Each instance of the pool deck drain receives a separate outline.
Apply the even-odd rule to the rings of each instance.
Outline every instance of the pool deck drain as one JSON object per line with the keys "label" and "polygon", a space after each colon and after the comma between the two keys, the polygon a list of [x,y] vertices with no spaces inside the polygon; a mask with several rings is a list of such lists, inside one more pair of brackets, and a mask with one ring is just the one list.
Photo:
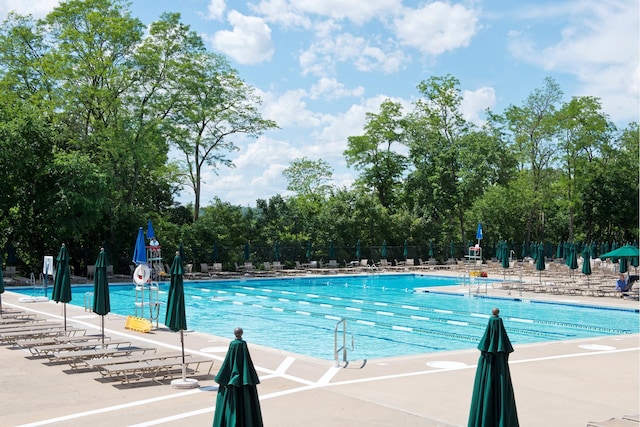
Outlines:
{"label": "pool deck drain", "polygon": [[[258,387],[265,425],[282,427],[295,426],[462,426],[466,424],[479,351],[469,350],[350,362],[346,367],[334,368],[333,361],[321,360],[255,345],[248,339],[250,351],[262,382]],[[46,360],[29,358],[30,353],[4,345],[0,350],[0,401],[4,402],[0,416],[0,425],[110,426],[119,425],[208,426],[212,423],[217,387],[211,376],[197,378],[201,387],[191,390],[173,390],[168,380],[162,385],[139,384],[123,385],[118,382],[106,382],[93,370],[71,371],[68,365],[49,364]],[[584,426],[590,421],[599,421],[640,412],[640,334],[519,345],[509,358],[520,424],[524,426],[543,425]],[[127,338],[146,345],[152,344],[162,351],[179,351],[179,336],[163,327],[148,334],[135,333],[124,329],[124,316],[105,315],[106,333],[114,338]],[[218,337],[199,332],[190,331],[185,334],[185,348],[190,354],[214,358],[213,374],[217,373],[231,337]],[[2,295],[3,307],[37,312],[39,316],[55,320],[62,319],[62,305],[51,302],[20,303],[20,296],[8,290]],[[94,333],[100,329],[100,317],[88,317],[83,308],[67,305],[68,322]],[[611,298],[574,297],[571,302],[638,309],[638,302]],[[561,300],[552,295],[524,294],[529,299]],[[490,289],[489,296],[508,297],[506,292]],[[452,287],[449,292],[465,291]]]}

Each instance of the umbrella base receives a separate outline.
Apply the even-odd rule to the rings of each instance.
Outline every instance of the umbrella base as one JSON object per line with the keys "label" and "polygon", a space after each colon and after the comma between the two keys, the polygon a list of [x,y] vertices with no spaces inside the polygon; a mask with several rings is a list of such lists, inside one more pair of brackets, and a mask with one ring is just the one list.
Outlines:
{"label": "umbrella base", "polygon": [[199,387],[198,381],[194,379],[185,379],[179,378],[181,379],[176,379],[171,381],[171,384],[172,388],[182,389],[186,389]]}

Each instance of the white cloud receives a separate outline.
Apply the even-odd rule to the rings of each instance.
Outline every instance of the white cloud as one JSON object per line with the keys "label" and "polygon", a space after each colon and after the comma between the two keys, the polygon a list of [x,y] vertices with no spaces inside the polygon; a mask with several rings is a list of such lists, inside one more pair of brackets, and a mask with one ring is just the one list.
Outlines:
{"label": "white cloud", "polygon": [[301,12],[306,13],[324,16],[339,20],[346,19],[356,23],[361,24],[375,18],[387,16],[393,14],[401,8],[402,0],[378,0],[356,1],[332,0],[290,0],[291,5]]}
{"label": "white cloud", "polygon": [[233,31],[217,31],[210,39],[213,48],[232,58],[240,64],[254,64],[270,60],[274,53],[274,49],[271,37],[271,30],[264,20],[258,17],[246,16],[234,10],[228,14],[228,19],[233,28]]}
{"label": "white cloud", "polygon": [[60,0],[33,0],[27,1],[5,0],[0,0],[0,17],[4,18],[11,10],[21,15],[26,15],[31,14],[35,19],[43,18],[56,7],[60,4]]}
{"label": "white cloud", "polygon": [[[386,74],[394,73],[402,69],[408,61],[403,52],[398,49],[394,49],[394,44],[390,42],[384,43],[374,40],[370,40],[347,33],[337,35],[333,38],[329,37],[319,39],[300,55],[299,61],[304,75],[310,74],[318,76],[326,76],[333,73],[337,63],[351,63],[357,70],[365,72],[374,71],[380,71]],[[371,43],[375,42],[377,46]]]}
{"label": "white cloud", "polygon": [[262,16],[266,22],[268,22],[282,25],[285,28],[293,28],[300,27],[306,29],[311,28],[311,20],[292,5],[286,0],[266,0],[261,2],[257,5],[249,5],[250,9],[255,13]]}
{"label": "white cloud", "polygon": [[311,87],[310,95],[310,99],[315,99],[324,98],[330,100],[354,96],[362,96],[364,93],[364,87],[360,86],[353,89],[346,89],[344,85],[333,78],[322,77],[320,80]]}
{"label": "white cloud", "polygon": [[313,112],[307,108],[306,98],[308,98],[308,93],[302,89],[287,91],[280,95],[268,92],[263,92],[257,91],[256,94],[260,96],[263,102],[260,111],[264,118],[274,120],[280,128],[297,127],[308,128],[322,125],[325,121],[325,117],[322,113]]}
{"label": "white cloud", "polygon": [[[567,23],[557,35],[556,40],[545,45],[531,41],[526,31],[519,37],[513,37],[510,43],[510,52],[517,58],[535,64],[548,71],[573,75],[581,85],[580,92],[571,95],[589,95],[601,98],[604,110],[615,120],[637,120],[640,77],[638,68],[640,36],[638,26],[639,7],[637,1],[619,0],[600,2],[586,0],[572,3],[570,7],[556,9],[558,13],[568,15]],[[534,28],[536,23],[527,22]],[[537,16],[533,11],[528,16]],[[540,20],[540,25],[544,25],[544,21]]]}
{"label": "white cloud", "polygon": [[210,0],[207,8],[208,14],[206,17],[207,19],[216,20],[220,20],[223,18],[226,7],[226,0]]}
{"label": "white cloud", "polygon": [[418,49],[427,54],[436,55],[462,47],[467,46],[477,30],[478,12],[459,4],[450,4],[437,1],[418,9],[407,9],[403,15],[394,21],[396,33],[401,43]]}
{"label": "white cloud", "polygon": [[485,122],[484,112],[488,108],[493,108],[496,103],[496,95],[494,89],[490,87],[483,87],[474,91],[464,90],[461,92],[463,97],[460,108],[463,116],[466,120],[480,126]]}

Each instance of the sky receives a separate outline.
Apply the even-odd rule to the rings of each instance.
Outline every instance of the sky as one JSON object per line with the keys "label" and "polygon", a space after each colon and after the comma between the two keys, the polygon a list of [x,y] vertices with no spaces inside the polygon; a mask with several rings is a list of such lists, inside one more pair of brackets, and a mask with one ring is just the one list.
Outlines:
{"label": "sky", "polygon": [[[458,1],[365,0],[133,0],[130,11],[146,25],[158,20],[163,12],[180,12],[183,21],[201,36],[210,50],[225,56],[241,77],[262,98],[261,115],[278,123],[279,129],[266,132],[256,139],[242,138],[233,141],[240,149],[229,156],[235,167],[204,171],[201,201],[205,207],[216,197],[235,205],[255,206],[256,200],[289,194],[282,172],[295,159],[325,160],[333,169],[333,186],[349,188],[359,172],[347,167],[343,153],[349,136],[362,135],[367,112],[377,113],[382,102],[388,98],[401,103],[407,113],[419,96],[417,85],[433,76],[451,75],[459,79],[463,97],[462,112],[467,120],[482,125],[487,107],[499,114],[511,105],[521,105],[530,93],[541,87],[546,76],[558,81],[568,102],[575,95],[600,97],[604,111],[621,128],[640,117],[639,6],[638,0],[524,0]],[[11,10],[41,18],[60,3],[56,0],[0,0],[0,17]],[[177,199],[184,204],[193,202],[193,193],[186,187]]]}

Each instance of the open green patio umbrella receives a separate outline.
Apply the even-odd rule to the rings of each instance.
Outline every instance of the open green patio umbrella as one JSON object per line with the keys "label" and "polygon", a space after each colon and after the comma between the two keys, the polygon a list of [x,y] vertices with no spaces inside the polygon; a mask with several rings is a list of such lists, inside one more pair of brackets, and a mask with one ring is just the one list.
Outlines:
{"label": "open green patio umbrella", "polygon": [[587,283],[589,283],[589,277],[592,273],[591,266],[591,261],[590,250],[589,246],[585,245],[582,252],[583,263],[582,268],[582,273],[587,276]]}
{"label": "open green patio umbrella", "polygon": [[172,386],[176,388],[189,388],[196,387],[198,384],[196,380],[186,378],[186,372],[183,331],[187,329],[186,312],[183,279],[184,271],[179,251],[177,251],[173,260],[170,270],[170,287],[168,293],[167,306],[165,318],[165,324],[171,331],[180,332],[180,338],[182,354],[182,379],[172,381]]}
{"label": "open green patio umbrella", "polygon": [[639,250],[634,246],[630,245],[626,245],[621,247],[605,253],[601,254],[600,259],[625,257],[630,258],[639,256]]}
{"label": "open green patio umbrella", "polygon": [[227,353],[215,380],[219,384],[212,427],[262,427],[263,423],[257,388],[260,381],[252,361],[247,344],[242,338],[243,331],[241,327],[234,330],[235,339],[230,342]]}
{"label": "open green patio umbrella", "polygon": [[501,318],[499,316],[499,310],[494,308],[483,336],[480,341],[478,348],[481,352],[477,367],[468,422],[468,427],[486,427],[490,426],[511,427],[519,426],[514,392],[508,362],[509,354],[514,351]]}
{"label": "open green patio umbrella", "polygon": [[104,249],[102,247],[95,263],[94,282],[93,305],[93,312],[101,316],[102,345],[104,346],[104,316],[110,312],[110,308],[109,287],[107,271],[107,258]]}
{"label": "open green patio umbrella", "polygon": [[54,282],[52,299],[57,303],[61,302],[63,303],[64,329],[66,332],[67,328],[66,303],[70,302],[72,298],[70,279],[69,257],[67,249],[64,243],[63,243],[60,250],[58,257],[57,256],[56,274]]}

